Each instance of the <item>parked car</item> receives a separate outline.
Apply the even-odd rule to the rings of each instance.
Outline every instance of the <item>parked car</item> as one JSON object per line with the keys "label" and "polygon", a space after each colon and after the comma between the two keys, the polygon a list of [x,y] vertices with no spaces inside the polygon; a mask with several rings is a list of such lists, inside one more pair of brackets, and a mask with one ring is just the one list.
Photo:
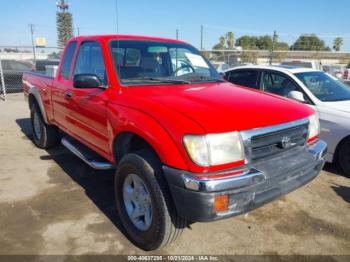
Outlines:
{"label": "parked car", "polygon": [[265,66],[248,66],[244,67],[238,67],[225,72],[226,79],[232,83],[251,88],[298,100],[313,107],[319,114],[321,125],[321,138],[328,143],[328,151],[326,157],[327,162],[338,164],[349,177],[350,173],[350,89],[340,81],[333,77],[321,71],[317,71],[308,68]]}
{"label": "parked car", "polygon": [[339,65],[323,65],[322,68],[323,71],[337,78],[338,79],[342,79],[343,77],[343,75],[346,69],[345,70],[345,66]]}
{"label": "parked car", "polygon": [[217,70],[217,72],[221,73],[230,68],[230,65],[229,65],[224,62],[212,62],[213,67]]}
{"label": "parked car", "polygon": [[[31,70],[33,65],[29,62],[26,62],[14,60],[10,60],[4,59],[5,60],[1,60],[3,72],[3,74],[6,90],[7,93],[11,93],[20,92],[23,90],[22,83],[22,78],[23,72]],[[1,86],[1,82],[0,80],[0,84]]]}
{"label": "parked car", "polygon": [[343,81],[347,83],[349,86],[350,82],[350,68],[346,68],[344,71],[343,76]]}
{"label": "parked car", "polygon": [[284,66],[292,66],[297,67],[308,68],[316,70],[322,70],[322,65],[319,61],[315,60],[288,60],[281,62],[281,65]]}
{"label": "parked car", "polygon": [[[58,128],[67,134],[62,140],[62,144],[93,168],[98,169],[116,169],[114,186],[117,211],[127,234],[131,241],[144,250],[152,250],[168,244],[175,240],[188,223],[217,220],[237,215],[258,207],[307,183],[318,175],[323,166],[327,146],[319,137],[319,121],[313,109],[297,102],[234,86],[222,80],[216,71],[193,46],[180,41],[160,38],[110,35],[106,36],[81,36],[70,40],[66,47],[55,78],[31,72],[24,73],[24,91],[30,107],[34,144],[41,148],[50,148],[58,142]],[[185,68],[189,69],[191,73],[178,74]],[[180,68],[176,61],[182,61]]]}

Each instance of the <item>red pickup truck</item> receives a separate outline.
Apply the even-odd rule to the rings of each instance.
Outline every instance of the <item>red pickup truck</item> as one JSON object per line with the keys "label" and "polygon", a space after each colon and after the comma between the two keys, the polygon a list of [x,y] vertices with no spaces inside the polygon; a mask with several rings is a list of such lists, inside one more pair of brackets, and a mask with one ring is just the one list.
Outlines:
{"label": "red pickup truck", "polygon": [[309,182],[318,175],[323,166],[327,146],[319,137],[319,121],[313,109],[288,99],[233,85],[224,81],[207,60],[192,46],[183,42],[168,39],[121,35],[106,35],[102,36],[83,36],[74,38],[67,44],[55,77],[51,77],[30,72],[24,74],[23,81],[25,96],[29,102],[34,143],[41,148],[53,147],[59,141],[58,128],[65,134],[61,140],[62,144],[94,169],[115,169],[115,196],[117,212],[130,240],[144,250],[153,250],[173,242],[189,223],[211,221],[238,215],[258,207]]}

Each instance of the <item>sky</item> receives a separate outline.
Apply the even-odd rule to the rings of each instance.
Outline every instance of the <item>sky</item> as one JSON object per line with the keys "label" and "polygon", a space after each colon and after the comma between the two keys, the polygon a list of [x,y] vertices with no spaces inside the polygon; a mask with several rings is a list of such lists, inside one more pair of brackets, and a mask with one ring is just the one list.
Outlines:
{"label": "sky", "polygon": [[[229,31],[234,32],[236,40],[241,35],[253,35],[272,34],[275,29],[282,40],[292,44],[301,33],[316,33],[330,46],[337,35],[344,38],[344,44],[342,50],[350,52],[350,0],[171,0],[118,0],[118,32],[124,34],[133,34],[175,38],[177,28],[179,32],[179,38],[200,48],[200,28],[203,24],[204,31],[203,44],[205,49],[211,49],[213,45],[217,43],[219,37]],[[34,37],[46,37],[48,46],[56,46],[57,39],[56,34],[56,0],[0,0],[0,45],[30,45],[31,41],[30,30],[28,24],[34,24]],[[69,0],[70,11],[73,15],[73,21],[76,35],[78,26],[81,34],[108,34],[117,32],[116,0]]]}

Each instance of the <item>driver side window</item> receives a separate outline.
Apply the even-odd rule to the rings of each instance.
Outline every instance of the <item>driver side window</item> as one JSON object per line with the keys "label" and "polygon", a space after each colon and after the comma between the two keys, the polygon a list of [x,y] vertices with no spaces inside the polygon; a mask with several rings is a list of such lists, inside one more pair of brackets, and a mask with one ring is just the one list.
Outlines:
{"label": "driver side window", "polygon": [[74,72],[74,75],[83,74],[92,74],[98,76],[104,85],[107,85],[107,79],[103,56],[102,54],[102,50],[100,46],[97,42],[92,41],[88,41],[81,44],[77,58],[76,64]]}
{"label": "driver side window", "polygon": [[290,79],[283,75],[271,72],[263,72],[262,77],[262,82],[261,80],[262,86],[262,90],[268,92],[282,96],[287,97],[290,92],[293,91],[299,91],[299,89]]}

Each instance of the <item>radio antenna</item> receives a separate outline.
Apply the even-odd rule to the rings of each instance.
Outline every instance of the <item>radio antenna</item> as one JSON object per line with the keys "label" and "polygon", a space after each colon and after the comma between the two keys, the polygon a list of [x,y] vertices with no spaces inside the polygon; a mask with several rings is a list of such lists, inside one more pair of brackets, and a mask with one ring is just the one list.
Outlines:
{"label": "radio antenna", "polygon": [[115,4],[116,20],[116,33],[119,34],[119,19],[118,4],[118,0],[115,0]]}

